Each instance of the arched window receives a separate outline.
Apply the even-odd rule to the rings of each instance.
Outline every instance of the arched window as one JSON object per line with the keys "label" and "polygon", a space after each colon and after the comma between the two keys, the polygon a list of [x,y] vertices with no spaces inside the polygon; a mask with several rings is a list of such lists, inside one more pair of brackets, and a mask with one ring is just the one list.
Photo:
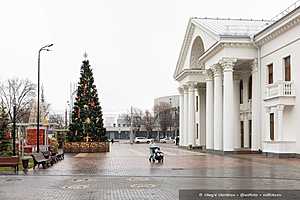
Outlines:
{"label": "arched window", "polygon": [[201,56],[204,52],[204,47],[202,39],[201,40],[200,36],[198,36],[194,39],[193,44],[191,50],[190,62],[190,66],[191,68],[195,68],[199,66],[199,62],[198,61]]}

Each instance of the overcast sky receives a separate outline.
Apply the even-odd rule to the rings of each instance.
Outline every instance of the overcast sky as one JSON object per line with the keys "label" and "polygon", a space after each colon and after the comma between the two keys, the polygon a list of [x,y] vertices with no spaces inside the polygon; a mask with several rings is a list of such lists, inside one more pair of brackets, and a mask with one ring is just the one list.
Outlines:
{"label": "overcast sky", "polygon": [[212,17],[270,19],[291,4],[296,0],[274,1],[264,0],[225,0],[135,0],[51,0],[47,1],[25,0],[2,0],[0,4],[0,53],[1,57],[0,72],[0,81],[12,77],[27,78],[37,83],[37,53],[40,47],[46,44],[54,43],[53,52],[43,52],[41,59],[41,77],[45,90],[46,99],[51,105],[52,110],[61,111],[66,108],[71,82],[78,82],[81,63],[85,51],[86,51],[94,72],[94,76],[104,113],[114,113],[123,112],[129,109],[131,105],[144,109],[151,109],[155,97],[177,94],[177,84],[173,79],[173,75],[189,17]]}

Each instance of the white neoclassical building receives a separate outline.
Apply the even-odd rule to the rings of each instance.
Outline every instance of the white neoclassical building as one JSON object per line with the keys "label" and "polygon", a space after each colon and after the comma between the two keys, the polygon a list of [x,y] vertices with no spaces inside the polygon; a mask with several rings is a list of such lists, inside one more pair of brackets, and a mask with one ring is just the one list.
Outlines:
{"label": "white neoclassical building", "polygon": [[280,15],[270,20],[225,19],[215,18],[190,18],[174,75],[175,80],[179,82],[180,104],[180,146],[202,146],[209,150],[229,152],[243,150],[261,151],[278,154],[300,154],[300,12],[300,8],[295,6],[288,14]]}

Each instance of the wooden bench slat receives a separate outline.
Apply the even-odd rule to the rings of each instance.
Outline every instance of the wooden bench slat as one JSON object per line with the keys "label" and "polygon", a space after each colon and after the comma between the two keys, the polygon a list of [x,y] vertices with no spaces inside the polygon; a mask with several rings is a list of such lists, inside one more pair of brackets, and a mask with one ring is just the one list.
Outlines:
{"label": "wooden bench slat", "polygon": [[18,174],[18,169],[19,157],[0,157],[0,167],[11,167],[15,168],[15,173]]}

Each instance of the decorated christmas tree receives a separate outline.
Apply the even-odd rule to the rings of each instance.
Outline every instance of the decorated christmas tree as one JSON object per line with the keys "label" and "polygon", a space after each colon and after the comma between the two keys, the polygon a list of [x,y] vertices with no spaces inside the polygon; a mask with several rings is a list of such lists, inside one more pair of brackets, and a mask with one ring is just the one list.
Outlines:
{"label": "decorated christmas tree", "polygon": [[99,102],[98,95],[96,87],[94,83],[93,73],[86,54],[84,55],[85,59],[81,67],[81,75],[80,80],[78,84],[77,94],[74,105],[72,113],[72,122],[69,127],[70,132],[67,136],[67,140],[71,142],[85,141],[102,141],[106,140],[105,135],[106,130],[103,126],[103,122],[102,109]]}
{"label": "decorated christmas tree", "polygon": [[11,156],[12,154],[12,145],[9,131],[8,130],[8,126],[9,120],[8,115],[3,105],[4,104],[0,105],[0,156]]}

